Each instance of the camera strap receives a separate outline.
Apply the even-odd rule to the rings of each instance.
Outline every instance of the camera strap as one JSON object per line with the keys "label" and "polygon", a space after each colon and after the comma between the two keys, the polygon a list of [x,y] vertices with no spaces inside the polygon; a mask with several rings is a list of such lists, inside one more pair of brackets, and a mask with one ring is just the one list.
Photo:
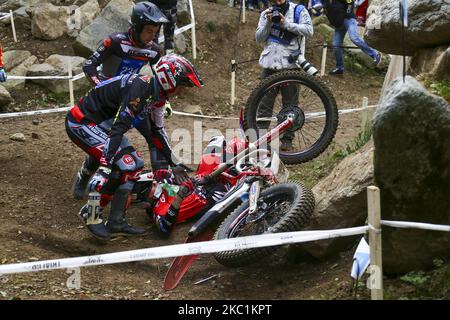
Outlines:
{"label": "camera strap", "polygon": [[297,37],[297,35],[287,30],[283,29],[277,24],[273,24],[271,30],[270,34],[268,38],[271,41],[285,45],[289,45],[292,41],[293,39]]}
{"label": "camera strap", "polygon": [[[278,43],[285,45],[289,45],[298,35],[287,30],[281,28],[279,24],[274,23],[272,26],[271,31],[269,36],[269,40]],[[298,24],[299,23],[300,23],[301,18],[301,14],[305,7],[301,4],[297,4],[294,8],[294,22]]]}

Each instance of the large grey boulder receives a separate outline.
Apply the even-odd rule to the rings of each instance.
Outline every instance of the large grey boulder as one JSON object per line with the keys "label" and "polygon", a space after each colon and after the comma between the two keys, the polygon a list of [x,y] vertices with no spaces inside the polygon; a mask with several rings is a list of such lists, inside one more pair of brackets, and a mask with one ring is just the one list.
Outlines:
{"label": "large grey boulder", "polygon": [[[417,80],[408,76],[404,84],[401,78],[393,81],[382,98],[374,116],[373,134],[375,147],[374,166],[375,181],[381,190],[381,207],[382,219],[389,220],[420,222],[450,225],[450,106],[445,100],[428,92]],[[383,231],[383,267],[386,272],[392,274],[403,273],[432,266],[435,258],[447,256],[450,254],[450,237],[448,233],[432,231],[410,230],[385,227]]]}
{"label": "large grey boulder", "polygon": [[62,36],[67,33],[69,29],[70,15],[70,11],[69,7],[63,6],[55,6],[51,4],[46,3],[35,7],[32,13],[32,18],[31,29],[33,37],[40,39],[47,40],[54,40]]}
{"label": "large grey boulder", "polygon": [[10,10],[15,10],[21,7],[30,7],[46,3],[50,3],[53,1],[49,0],[9,0],[5,1],[0,1],[0,12],[6,12]]}
{"label": "large grey boulder", "polygon": [[[35,56],[28,56],[25,60],[21,61],[21,63],[10,70],[9,75],[12,76],[26,76],[29,68],[33,65],[38,62],[38,58]],[[15,80],[12,79],[7,81],[3,84],[5,88],[9,90],[16,89],[24,89],[25,87],[25,79],[18,80],[14,79]]]}
{"label": "large grey boulder", "polygon": [[[320,181],[312,190],[316,199],[316,206],[310,222],[305,230],[323,230],[354,227],[364,225],[367,217],[367,193],[366,188],[373,184],[373,144],[371,140],[361,149],[342,160],[332,171],[328,176]],[[323,258],[337,253],[350,248],[356,243],[358,237],[346,237],[306,243],[298,246],[313,256],[317,258]]]}
{"label": "large grey boulder", "polygon": [[22,63],[26,60],[31,56],[31,52],[26,50],[9,50],[3,52],[3,59],[5,62],[5,67],[7,71],[10,71]]}
{"label": "large grey boulder", "polygon": [[[446,0],[408,0],[408,7],[409,25],[406,32],[405,53],[408,55],[412,55],[421,48],[433,47],[450,43],[450,1]],[[365,39],[369,45],[383,52],[398,55],[402,55],[401,38],[401,24],[398,1],[373,0],[368,10]]]}
{"label": "large grey boulder", "polygon": [[88,0],[87,2],[79,7],[75,5],[70,6],[71,11],[70,22],[68,28],[68,34],[73,37],[77,37],[80,31],[81,30],[91,23],[100,12],[100,8],[99,4],[97,0]]}
{"label": "large grey boulder", "polygon": [[86,58],[90,56],[98,47],[103,39],[112,34],[128,30],[131,11],[133,4],[133,0],[111,0],[109,3],[94,20],[93,22],[81,30],[73,46],[75,53]]}
{"label": "large grey boulder", "polygon": [[[74,76],[82,72],[82,66],[85,59],[82,57],[72,56],[52,55],[45,60],[44,63],[34,65],[28,69],[27,76],[68,76],[68,62],[71,61],[73,74]],[[42,79],[30,80],[45,87],[55,93],[64,93],[69,92],[68,80],[60,79]],[[90,87],[89,82],[84,78],[73,82],[74,90],[80,90]]]}
{"label": "large grey boulder", "polygon": [[3,108],[9,104],[13,101],[13,99],[7,89],[0,85],[0,111],[3,111]]}
{"label": "large grey boulder", "polygon": [[430,49],[422,49],[415,53],[410,62],[409,69],[410,74],[418,76],[418,75],[430,77],[439,80],[450,80],[450,46],[446,45]]}

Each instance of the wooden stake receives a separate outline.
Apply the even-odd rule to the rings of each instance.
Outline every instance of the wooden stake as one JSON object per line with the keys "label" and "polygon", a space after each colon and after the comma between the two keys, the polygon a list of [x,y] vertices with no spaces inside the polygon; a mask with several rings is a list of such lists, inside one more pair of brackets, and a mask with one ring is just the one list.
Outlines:
{"label": "wooden stake", "polygon": [[235,60],[232,60],[231,62],[232,66],[231,79],[231,101],[230,101],[232,106],[234,106],[235,102],[235,69],[234,71]]}
{"label": "wooden stake", "polygon": [[69,80],[69,89],[70,105],[73,106],[74,104],[74,93],[73,88],[72,71],[72,64],[71,59],[69,59],[68,64],[68,76],[70,77]]}
{"label": "wooden stake", "polygon": [[321,70],[321,76],[323,76],[325,75],[326,61],[327,57],[327,53],[328,47],[326,42],[323,47],[322,53]]}
{"label": "wooden stake", "polygon": [[192,0],[189,0],[190,12],[192,28],[191,34],[192,42],[192,55],[194,60],[196,60],[197,56],[196,45],[196,25],[193,7]]}
{"label": "wooden stake", "polygon": [[368,99],[367,97],[363,97],[362,103],[362,107],[363,109],[361,113],[361,131],[365,131],[368,125],[369,121],[369,109],[367,108],[368,104]]}
{"label": "wooden stake", "polygon": [[15,27],[13,14],[12,10],[8,11],[10,12],[10,18],[13,34],[14,42],[17,42],[17,39]]}
{"label": "wooden stake", "polygon": [[370,283],[371,295],[371,300],[383,300],[383,282],[382,259],[381,216],[380,193],[380,189],[374,186],[370,186],[367,189],[368,213],[369,228],[370,261],[371,275],[369,279]]}

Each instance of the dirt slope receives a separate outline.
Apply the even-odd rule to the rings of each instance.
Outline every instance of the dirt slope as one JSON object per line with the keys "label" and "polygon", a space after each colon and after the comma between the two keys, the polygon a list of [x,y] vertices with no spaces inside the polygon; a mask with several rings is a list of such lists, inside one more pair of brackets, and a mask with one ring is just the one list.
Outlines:
{"label": "dirt slope", "polygon": [[[81,203],[72,199],[70,193],[73,174],[85,156],[68,139],[65,132],[63,115],[46,116],[0,120],[0,219],[1,263],[11,263],[114,252],[183,242],[189,225],[181,225],[169,241],[158,240],[155,232],[142,210],[134,209],[129,212],[128,219],[131,223],[149,228],[149,235],[139,239],[119,239],[104,245],[92,240],[83,229],[77,217]],[[170,260],[166,259],[82,269],[82,289],[77,291],[67,289],[65,285],[68,275],[63,271],[43,272],[8,276],[1,285],[0,298],[43,299],[66,298],[89,299],[115,299],[119,298],[144,299],[272,299],[348,298],[348,276],[351,258],[351,252],[324,262],[309,260],[292,262],[282,254],[259,265],[235,270],[223,268],[210,256],[201,257],[179,287],[173,292],[165,293],[162,288],[162,281]],[[190,104],[199,104],[205,114],[235,115],[258,80],[260,69],[256,62],[241,65],[238,72],[238,104],[232,108],[229,104],[229,63],[233,56],[235,43],[238,33],[237,62],[258,58],[261,48],[253,42],[258,16],[257,12],[249,12],[248,23],[237,28],[238,10],[202,0],[198,0],[193,2],[198,22],[197,30],[199,60],[195,61],[207,86],[200,92],[188,92],[174,100],[173,105],[179,110]],[[331,87],[340,108],[358,106],[363,96],[369,96],[369,103],[376,103],[383,78],[375,74],[362,78],[358,75],[347,74],[341,78],[324,78],[325,83]],[[47,42],[33,40],[28,32],[19,32],[20,43],[12,43],[9,29],[1,28],[0,35],[5,50],[28,48],[42,60],[53,53],[72,54],[70,38]],[[48,94],[36,85],[27,84],[27,90],[12,92],[17,103],[8,109],[33,110],[39,108],[58,107],[61,103],[58,99],[42,99]],[[335,147],[343,145],[355,136],[359,130],[360,117],[356,114],[343,117],[338,131]],[[176,117],[168,122],[168,129],[186,128],[192,131],[194,119],[185,117]],[[214,128],[223,130],[238,125],[233,121],[206,120],[201,123],[203,129]],[[141,138],[134,131],[129,137],[148,159],[148,153]],[[315,65],[319,65],[320,49],[310,49],[307,56]],[[21,132],[26,136],[26,142],[15,142],[9,139],[10,134]],[[194,285],[195,281],[217,273],[217,278],[200,285]],[[322,42],[320,37],[310,40],[311,45]],[[40,119],[39,124],[32,124],[33,119]],[[334,63],[330,58],[329,69]]]}

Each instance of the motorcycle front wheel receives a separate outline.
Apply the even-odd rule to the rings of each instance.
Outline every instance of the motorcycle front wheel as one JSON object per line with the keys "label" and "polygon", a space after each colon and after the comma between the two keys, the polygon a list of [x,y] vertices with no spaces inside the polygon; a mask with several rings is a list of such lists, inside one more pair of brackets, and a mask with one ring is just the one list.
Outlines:
{"label": "motorcycle front wheel", "polygon": [[[219,227],[215,235],[215,240],[234,238],[261,234],[297,231],[301,230],[308,222],[314,210],[315,204],[315,200],[312,191],[299,182],[289,182],[270,187],[261,192],[258,202],[258,209],[253,214],[249,214],[249,201],[245,201],[228,216]],[[272,246],[259,248],[236,250],[215,253],[214,256],[219,263],[228,267],[240,267],[254,263],[274,253],[279,247]]]}

